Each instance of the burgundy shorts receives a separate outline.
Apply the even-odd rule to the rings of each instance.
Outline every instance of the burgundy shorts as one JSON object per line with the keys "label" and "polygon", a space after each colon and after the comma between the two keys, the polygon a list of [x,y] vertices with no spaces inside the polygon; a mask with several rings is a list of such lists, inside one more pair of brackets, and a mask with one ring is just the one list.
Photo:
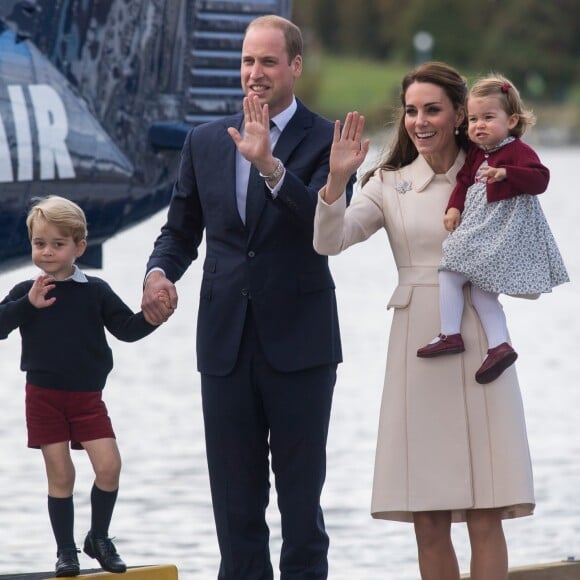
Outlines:
{"label": "burgundy shorts", "polygon": [[102,399],[102,392],[75,392],[43,388],[27,383],[26,388],[26,419],[28,435],[28,447],[39,448],[44,445],[66,441],[71,441],[71,449],[83,449],[82,442],[105,438],[116,438],[111,423],[105,404]]}

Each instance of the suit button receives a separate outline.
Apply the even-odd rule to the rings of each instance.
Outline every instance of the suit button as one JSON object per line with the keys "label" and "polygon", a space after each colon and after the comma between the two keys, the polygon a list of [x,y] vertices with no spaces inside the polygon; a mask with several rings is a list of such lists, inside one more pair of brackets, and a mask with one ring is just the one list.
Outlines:
{"label": "suit button", "polygon": [[255,257],[255,253],[254,251],[250,251],[249,250],[248,255],[250,258],[254,258]]}
{"label": "suit button", "polygon": [[248,296],[249,294],[249,290],[245,288],[243,290],[242,288],[241,294],[244,296]]}

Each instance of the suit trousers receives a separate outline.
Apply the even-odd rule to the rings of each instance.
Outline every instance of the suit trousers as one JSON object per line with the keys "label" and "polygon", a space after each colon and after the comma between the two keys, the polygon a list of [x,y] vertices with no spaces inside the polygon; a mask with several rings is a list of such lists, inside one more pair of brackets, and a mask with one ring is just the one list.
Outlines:
{"label": "suit trousers", "polygon": [[331,364],[290,373],[279,372],[269,365],[261,347],[249,306],[237,364],[228,376],[202,375],[202,398],[206,444],[213,507],[221,559],[218,580],[273,580],[273,573],[269,548],[269,529],[265,518],[270,489],[270,455],[281,517],[282,541],[280,560],[281,580],[325,580],[328,575],[327,553],[329,541],[326,533],[320,499],[326,472],[326,445],[337,364]]}

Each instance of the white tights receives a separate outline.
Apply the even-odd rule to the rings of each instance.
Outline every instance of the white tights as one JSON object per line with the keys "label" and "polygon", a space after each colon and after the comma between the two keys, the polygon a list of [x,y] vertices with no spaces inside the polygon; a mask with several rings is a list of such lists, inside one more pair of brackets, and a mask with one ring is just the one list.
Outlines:
{"label": "white tights", "polygon": [[[468,280],[464,275],[446,270],[439,271],[441,334],[450,335],[459,333],[464,306],[463,286]],[[479,317],[488,341],[488,348],[492,348],[508,340],[507,326],[506,319],[503,309],[498,299],[498,294],[485,291],[472,284],[471,289],[471,297],[472,303]]]}

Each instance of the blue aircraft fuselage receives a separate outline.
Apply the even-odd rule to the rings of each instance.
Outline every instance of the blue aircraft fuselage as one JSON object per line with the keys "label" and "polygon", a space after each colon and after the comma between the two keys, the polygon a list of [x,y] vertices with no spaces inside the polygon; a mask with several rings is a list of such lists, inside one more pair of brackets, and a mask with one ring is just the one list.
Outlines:
{"label": "blue aircraft fuselage", "polygon": [[250,20],[264,13],[276,13],[289,17],[291,0],[85,0],[2,0],[0,7],[0,272],[31,259],[25,221],[32,199],[54,193],[74,200],[86,211],[89,228],[88,249],[81,262],[84,267],[102,267],[102,242],[168,206],[184,137],[193,126],[238,110],[243,96],[239,81],[239,64],[244,30]]}

